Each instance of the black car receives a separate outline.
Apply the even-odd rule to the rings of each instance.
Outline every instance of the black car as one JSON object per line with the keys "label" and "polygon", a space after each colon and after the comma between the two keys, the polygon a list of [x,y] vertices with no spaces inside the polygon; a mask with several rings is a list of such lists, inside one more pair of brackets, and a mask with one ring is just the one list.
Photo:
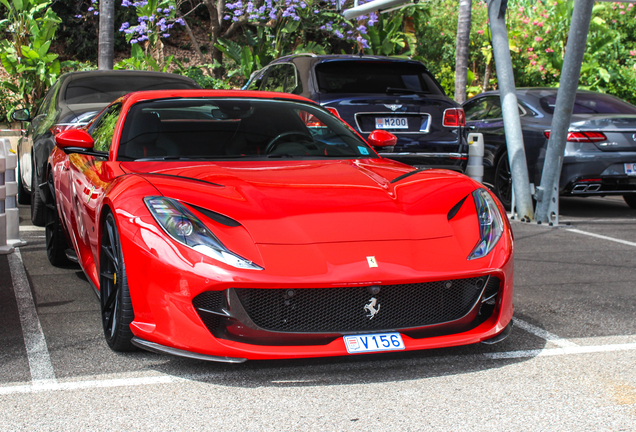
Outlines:
{"label": "black car", "polygon": [[[622,195],[629,206],[636,209],[636,107],[614,96],[595,92],[579,90],[576,97],[567,140],[560,181],[560,194],[574,196]],[[485,146],[484,165],[484,183],[491,187],[503,204],[509,207],[511,199],[511,178],[507,154],[499,92],[493,91],[474,96],[464,104],[468,132],[483,133]],[[521,88],[516,90],[530,182],[539,185],[546,151],[558,88]]]}
{"label": "black car", "polygon": [[416,166],[446,168],[464,172],[467,162],[467,145],[463,135],[464,115],[461,106],[448,97],[433,76],[422,63],[412,60],[375,56],[331,55],[298,54],[280,58],[270,63],[267,67],[254,73],[243,89],[288,92],[306,97],[327,108],[346,122],[365,138],[374,130],[382,129],[397,135],[398,141],[394,148],[382,148],[380,155]]}
{"label": "black car", "polygon": [[13,114],[13,120],[30,122],[26,134],[19,141],[17,146],[18,158],[18,203],[23,204],[31,203],[31,218],[34,225],[44,226],[44,193],[38,186],[46,183],[46,166],[50,153],[54,146],[54,133],[70,127],[76,127],[88,123],[93,117],[114,100],[123,95],[134,91],[170,89],[196,89],[200,88],[192,79],[179,75],[167,73],[139,71],[89,71],[85,72],[73,72],[62,75],[49,90],[34,116],[25,109],[16,110]]}

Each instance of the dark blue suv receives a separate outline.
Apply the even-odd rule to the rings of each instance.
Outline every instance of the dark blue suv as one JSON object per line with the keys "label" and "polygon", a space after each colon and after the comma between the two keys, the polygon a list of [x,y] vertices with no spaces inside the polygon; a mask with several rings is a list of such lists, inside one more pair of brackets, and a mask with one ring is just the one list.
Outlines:
{"label": "dark blue suv", "polygon": [[254,73],[243,89],[287,92],[304,96],[329,109],[349,124],[365,138],[374,130],[383,129],[399,137],[396,146],[379,148],[380,155],[419,167],[447,168],[463,172],[466,166],[468,149],[464,136],[465,116],[460,105],[448,97],[435,79],[422,63],[413,60],[376,56],[295,54],[277,59],[264,68]]}

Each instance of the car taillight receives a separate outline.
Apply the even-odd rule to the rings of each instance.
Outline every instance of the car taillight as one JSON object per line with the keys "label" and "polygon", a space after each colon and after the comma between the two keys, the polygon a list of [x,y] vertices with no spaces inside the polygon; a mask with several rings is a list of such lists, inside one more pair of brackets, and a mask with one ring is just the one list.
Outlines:
{"label": "car taillight", "polygon": [[443,126],[448,127],[462,127],[466,125],[465,118],[465,114],[463,108],[453,108],[451,109],[447,109],[444,111],[443,122]]}
{"label": "car taillight", "polygon": [[341,118],[337,110],[337,109],[330,107],[325,107],[327,110],[339,118]]}
{"label": "car taillight", "polygon": [[[607,137],[601,132],[569,132],[567,138],[567,142],[585,142],[589,143],[606,141]],[[549,140],[551,132],[549,131],[544,131],[544,135]]]}

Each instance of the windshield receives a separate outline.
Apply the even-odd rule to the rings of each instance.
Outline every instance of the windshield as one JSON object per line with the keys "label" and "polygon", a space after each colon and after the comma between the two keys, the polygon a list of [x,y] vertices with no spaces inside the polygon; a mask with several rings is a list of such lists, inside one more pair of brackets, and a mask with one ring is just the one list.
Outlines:
{"label": "windshield", "polygon": [[360,158],[377,157],[367,144],[339,119],[319,106],[291,101],[248,99],[230,99],[199,98],[159,100],[137,103],[130,110],[126,118],[118,150],[118,160],[181,160],[196,159],[205,160],[263,158]]}
{"label": "windshield", "polygon": [[[573,109],[573,114],[636,114],[636,107],[617,98],[611,97],[601,94],[597,94],[577,93]],[[541,98],[540,102],[543,109],[550,114],[553,114],[556,102],[556,94]]]}
{"label": "windshield", "polygon": [[76,78],[68,84],[64,97],[66,104],[101,103],[107,104],[124,95],[131,92],[149,90],[193,89],[197,87],[186,81],[179,79],[174,79],[170,75],[162,76],[154,76],[150,75],[140,76],[132,76],[129,74],[124,73],[118,76],[91,76],[83,78]]}
{"label": "windshield", "polygon": [[316,67],[316,72],[320,93],[379,93],[383,94],[402,91],[406,93],[419,93],[439,95],[443,95],[443,92],[423,65],[401,62],[357,61],[337,61],[320,63]]}

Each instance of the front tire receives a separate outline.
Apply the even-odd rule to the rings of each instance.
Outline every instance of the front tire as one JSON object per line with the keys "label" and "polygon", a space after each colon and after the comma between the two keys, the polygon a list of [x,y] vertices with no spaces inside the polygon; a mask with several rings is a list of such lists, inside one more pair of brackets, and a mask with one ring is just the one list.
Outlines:
{"label": "front tire", "polygon": [[633,209],[636,209],[636,194],[624,194],[623,197],[628,206]]}
{"label": "front tire", "polygon": [[510,210],[512,197],[512,181],[509,162],[507,152],[504,152],[498,160],[495,171],[493,191],[507,210]]}
{"label": "front tire", "polygon": [[55,200],[53,177],[52,172],[49,172],[47,183],[51,196],[45,209],[45,232],[47,257],[50,263],[54,266],[62,266],[70,263],[66,255],[66,250],[68,246],[59,218]]}
{"label": "front tire", "polygon": [[123,257],[117,228],[113,214],[109,212],[105,219],[102,230],[102,241],[100,259],[100,302],[104,335],[107,343],[112,350],[122,352],[133,351],[137,349],[131,342],[133,335],[130,329],[130,324],[134,319],[134,313],[130,296]]}
{"label": "front tire", "polygon": [[32,182],[31,205],[31,220],[34,225],[42,227],[45,226],[46,220],[45,210],[46,204],[42,198],[42,194],[39,187],[37,179],[36,170],[35,160],[33,157],[32,164]]}

